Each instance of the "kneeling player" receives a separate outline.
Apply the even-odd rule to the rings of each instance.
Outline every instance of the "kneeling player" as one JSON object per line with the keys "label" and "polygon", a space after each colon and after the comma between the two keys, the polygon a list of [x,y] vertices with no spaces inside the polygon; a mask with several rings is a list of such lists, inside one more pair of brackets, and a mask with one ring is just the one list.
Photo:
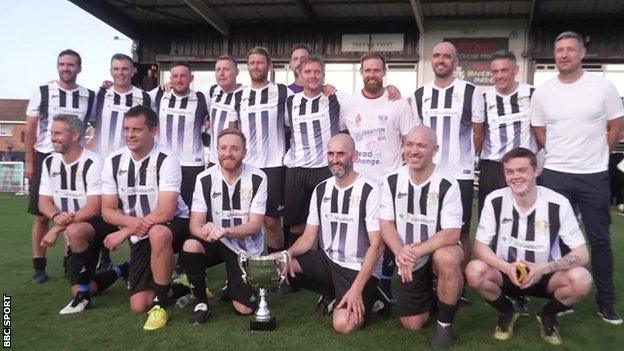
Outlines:
{"label": "kneeling player", "polygon": [[401,323],[407,330],[419,330],[427,321],[434,302],[433,279],[437,275],[437,304],[439,309],[436,326],[436,334],[430,345],[435,349],[444,349],[450,347],[453,340],[452,325],[463,284],[463,280],[460,266],[463,256],[463,252],[458,242],[462,225],[462,208],[459,185],[456,180],[443,174],[432,161],[438,147],[435,133],[429,127],[419,126],[409,131],[405,138],[403,146],[403,154],[406,165],[386,177],[383,188],[380,215],[381,228],[384,240],[395,255],[401,277],[399,285],[397,307]]}
{"label": "kneeling player", "polygon": [[565,197],[549,189],[535,185],[538,174],[536,157],[529,149],[517,148],[507,153],[502,159],[507,187],[490,193],[486,198],[477,233],[474,249],[477,259],[470,262],[466,269],[467,282],[493,307],[499,311],[499,317],[493,338],[506,341],[512,335],[514,323],[518,317],[508,297],[527,295],[549,298],[537,316],[540,325],[542,338],[550,344],[557,345],[563,343],[558,333],[557,314],[568,309],[587,294],[591,287],[591,274],[583,267],[588,261],[588,253],[583,236],[571,206]]}
{"label": "kneeling player", "polygon": [[[374,183],[367,180],[352,169],[357,156],[353,139],[345,134],[338,134],[332,138],[327,147],[328,163],[333,176],[317,185],[312,194],[306,228],[303,234],[287,251],[292,259],[290,266],[291,285],[316,291],[324,296],[334,296],[337,303],[333,311],[333,327],[338,333],[345,334],[361,327],[371,314],[373,305],[377,297],[377,278],[371,275],[380,269],[380,257],[384,247],[379,231],[378,213],[379,203],[379,191],[375,188]],[[312,250],[317,239],[322,250]]]}
{"label": "kneeling player", "polygon": [[60,311],[62,315],[82,312],[91,306],[91,296],[107,288],[121,276],[127,276],[127,265],[116,267],[112,270],[94,275],[103,238],[110,233],[117,231],[116,227],[106,224],[100,216],[101,173],[102,162],[98,155],[89,150],[82,148],[81,142],[84,131],[84,123],[77,116],[62,114],[54,117],[51,130],[51,139],[55,153],[50,154],[43,162],[39,195],[39,211],[56,224],[43,238],[40,246],[47,247],[53,246],[60,232],[65,231],[71,251],[69,262],[69,275],[73,300]]}
{"label": "kneeling player", "polygon": [[200,173],[197,178],[193,195],[190,230],[193,237],[185,241],[182,254],[182,263],[192,287],[192,291],[198,301],[190,321],[195,324],[203,324],[211,314],[208,304],[206,290],[206,268],[225,262],[227,277],[227,293],[230,298],[236,311],[241,314],[250,314],[255,310],[257,303],[253,288],[242,280],[242,272],[238,263],[238,252],[242,251],[251,256],[260,256],[263,250],[264,236],[262,230],[267,198],[267,181],[264,172],[257,168],[242,162],[246,152],[246,138],[238,129],[225,129],[219,133],[217,142],[219,163]]}

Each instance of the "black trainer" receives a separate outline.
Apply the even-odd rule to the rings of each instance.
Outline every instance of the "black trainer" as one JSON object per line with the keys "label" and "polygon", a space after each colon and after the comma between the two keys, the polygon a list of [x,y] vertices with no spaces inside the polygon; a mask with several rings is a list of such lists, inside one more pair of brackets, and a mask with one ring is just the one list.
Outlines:
{"label": "black trainer", "polygon": [[605,322],[615,325],[619,325],[623,323],[622,317],[619,314],[615,308],[614,305],[606,305],[604,306],[600,306],[598,312],[597,312],[602,318]]}
{"label": "black trainer", "polygon": [[519,314],[521,316],[529,316],[531,315],[528,307],[529,298],[525,296],[520,296],[512,297],[514,296],[510,296],[508,297],[513,306],[514,312]]}
{"label": "black trainer", "polygon": [[441,350],[448,349],[453,343],[453,339],[452,325],[443,326],[438,322],[436,322],[436,333],[432,340],[431,339],[430,345],[431,349],[436,350]]}
{"label": "black trainer", "polygon": [[319,295],[319,298],[314,312],[320,316],[323,316],[331,314],[333,312],[334,306],[336,302],[334,296],[329,296]]}
{"label": "black trainer", "polygon": [[32,282],[36,284],[40,284],[44,283],[48,281],[48,277],[45,271],[35,271]]}
{"label": "black trainer", "polygon": [[551,316],[544,314],[541,312],[536,315],[537,320],[540,325],[540,334],[543,340],[552,345],[561,345],[563,341],[562,340],[558,330],[558,324],[556,316]]}
{"label": "black trainer", "polygon": [[198,303],[195,307],[193,313],[190,318],[189,321],[193,324],[197,325],[202,324],[204,324],[210,316],[211,315],[211,311],[210,306],[206,303]]}

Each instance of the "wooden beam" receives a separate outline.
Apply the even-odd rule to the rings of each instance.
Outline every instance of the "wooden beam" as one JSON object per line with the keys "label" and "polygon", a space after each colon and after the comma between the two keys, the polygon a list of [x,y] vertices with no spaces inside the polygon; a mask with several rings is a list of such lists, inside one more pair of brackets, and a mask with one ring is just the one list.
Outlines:
{"label": "wooden beam", "polygon": [[137,40],[140,36],[140,30],[135,21],[133,21],[130,17],[126,15],[115,6],[105,1],[77,0],[69,0],[70,2],[121,32],[131,38]]}
{"label": "wooden beam", "polygon": [[308,0],[296,0],[296,1],[300,8],[303,13],[308,20],[312,22],[318,22],[321,20],[320,19],[318,15],[311,5]]}
{"label": "wooden beam", "polygon": [[424,29],[425,21],[422,11],[420,0],[410,0],[411,7],[420,33],[424,33]]}
{"label": "wooden beam", "polygon": [[230,32],[230,28],[228,23],[214,10],[207,5],[201,0],[184,0],[184,2],[196,12],[200,16],[207,22],[223,35],[228,35]]}

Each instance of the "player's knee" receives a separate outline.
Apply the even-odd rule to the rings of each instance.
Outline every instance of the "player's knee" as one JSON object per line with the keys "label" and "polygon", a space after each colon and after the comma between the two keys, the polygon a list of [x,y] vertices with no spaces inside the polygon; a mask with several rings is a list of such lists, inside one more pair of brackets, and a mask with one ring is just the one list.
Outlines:
{"label": "player's knee", "polygon": [[138,298],[131,298],[130,301],[130,308],[132,312],[137,313],[142,313],[146,311],[147,311],[150,306],[147,302],[142,299]]}
{"label": "player's knee", "polygon": [[453,249],[455,248],[446,247],[435,251],[432,256],[432,261],[436,269],[439,274],[447,274],[460,273],[460,267],[462,259],[462,255],[458,253],[458,251]]}
{"label": "player's knee", "polygon": [[150,244],[153,249],[163,248],[169,246],[171,246],[173,237],[171,231],[167,227],[160,225],[155,225],[150,229],[148,233]]}
{"label": "player's knee", "polygon": [[567,275],[573,292],[575,296],[580,298],[584,297],[588,294],[591,289],[592,281],[591,275],[588,270],[582,267],[578,267],[569,271]]}
{"label": "player's knee", "polygon": [[203,247],[201,243],[197,240],[193,239],[188,239],[184,242],[183,247],[183,251],[189,253],[203,253]]}
{"label": "player's knee", "polygon": [[86,240],[85,234],[84,230],[81,230],[81,226],[79,226],[74,224],[70,224],[65,230],[65,232],[70,243],[70,245],[75,242],[81,242],[85,240]]}
{"label": "player's knee", "polygon": [[240,314],[245,315],[249,315],[253,313],[254,311],[255,310],[251,308],[236,301],[233,301],[233,306],[236,311]]}
{"label": "player's knee", "polygon": [[465,270],[465,274],[467,282],[469,286],[474,288],[479,287],[482,283],[486,273],[488,269],[488,265],[482,261],[478,260],[474,260],[469,262]]}
{"label": "player's knee", "polygon": [[406,317],[400,317],[400,321],[403,328],[407,330],[414,331],[422,329],[422,328],[427,321],[428,319],[428,313],[425,315],[414,316]]}

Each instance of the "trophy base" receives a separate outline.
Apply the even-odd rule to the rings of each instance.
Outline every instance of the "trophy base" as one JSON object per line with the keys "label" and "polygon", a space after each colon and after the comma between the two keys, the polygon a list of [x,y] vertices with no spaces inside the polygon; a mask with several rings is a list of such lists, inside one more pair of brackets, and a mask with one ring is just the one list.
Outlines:
{"label": "trophy base", "polygon": [[253,331],[271,331],[276,329],[276,322],[275,317],[270,317],[269,319],[265,320],[251,320],[250,323],[250,330]]}

